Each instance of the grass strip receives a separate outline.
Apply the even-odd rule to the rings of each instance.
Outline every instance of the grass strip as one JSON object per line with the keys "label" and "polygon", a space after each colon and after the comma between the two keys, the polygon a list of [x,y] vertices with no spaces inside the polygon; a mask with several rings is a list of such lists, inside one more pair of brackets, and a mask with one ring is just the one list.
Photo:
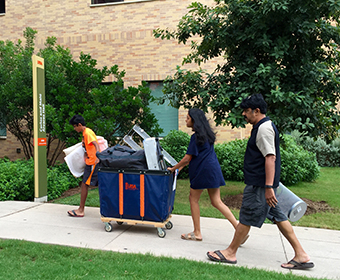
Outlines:
{"label": "grass strip", "polygon": [[304,279],[317,279],[299,276],[289,273],[280,273],[256,269],[250,269],[242,267],[213,263],[200,262],[183,259],[174,259],[167,257],[156,257],[149,254],[144,255],[140,254],[131,254],[80,248],[76,248],[56,245],[49,245],[18,240],[4,240],[0,239],[0,261],[2,269],[0,271],[0,279],[30,279],[41,280],[58,279],[62,280],[85,279],[165,279],[169,280],[174,279],[178,280],[197,279],[237,279],[248,280],[261,279],[276,280],[289,279],[293,280]]}

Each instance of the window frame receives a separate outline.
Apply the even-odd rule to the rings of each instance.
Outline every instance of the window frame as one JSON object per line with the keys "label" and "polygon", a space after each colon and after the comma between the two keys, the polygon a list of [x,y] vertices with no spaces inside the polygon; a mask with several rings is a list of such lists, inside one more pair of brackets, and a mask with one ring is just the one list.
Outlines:
{"label": "window frame", "polygon": [[94,0],[91,0],[90,8],[91,7],[95,7],[106,6],[115,5],[128,4],[142,2],[159,1],[157,0],[125,0],[117,2],[100,3],[96,4],[93,3]]}

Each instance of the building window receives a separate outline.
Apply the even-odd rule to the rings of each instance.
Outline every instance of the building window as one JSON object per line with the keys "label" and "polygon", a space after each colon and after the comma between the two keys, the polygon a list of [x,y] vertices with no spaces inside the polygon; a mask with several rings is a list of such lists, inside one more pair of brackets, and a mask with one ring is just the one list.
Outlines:
{"label": "building window", "polygon": [[0,14],[4,14],[5,12],[5,0],[0,0]]}
{"label": "building window", "polygon": [[[163,133],[159,136],[164,137],[172,130],[178,130],[178,109],[175,108],[169,105],[169,101],[166,101],[163,105],[159,105],[155,102],[150,103],[149,107],[150,107],[152,112],[155,116],[157,119],[160,126],[163,130]],[[149,88],[151,89],[151,93],[153,97],[157,98],[163,96],[163,91],[162,93],[163,86],[163,82],[161,81],[156,81],[154,82],[148,82]]]}
{"label": "building window", "polygon": [[124,2],[124,0],[92,0],[91,3],[92,4],[102,4],[111,3],[120,2]]}
{"label": "building window", "polygon": [[6,139],[7,135],[7,131],[6,126],[4,126],[0,121],[0,139]]}
{"label": "building window", "polygon": [[156,1],[154,0],[91,0],[91,5],[92,7],[99,6],[113,5],[118,4],[126,3],[126,4],[130,3],[143,2]]}

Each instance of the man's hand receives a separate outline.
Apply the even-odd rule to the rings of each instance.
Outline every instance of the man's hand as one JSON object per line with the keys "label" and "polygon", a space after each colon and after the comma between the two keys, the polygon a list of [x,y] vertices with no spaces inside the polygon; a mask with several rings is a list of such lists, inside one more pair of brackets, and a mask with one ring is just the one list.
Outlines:
{"label": "man's hand", "polygon": [[266,188],[265,192],[265,196],[267,204],[271,207],[275,207],[278,202],[275,195],[274,190],[271,188]]}

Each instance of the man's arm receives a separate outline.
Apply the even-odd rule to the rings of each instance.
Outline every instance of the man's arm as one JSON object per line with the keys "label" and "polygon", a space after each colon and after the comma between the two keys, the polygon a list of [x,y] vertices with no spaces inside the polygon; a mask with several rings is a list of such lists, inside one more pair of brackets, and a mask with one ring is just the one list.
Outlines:
{"label": "man's arm", "polygon": [[[94,142],[90,142],[95,146],[96,150],[96,152],[100,152],[100,149],[98,144],[97,141],[92,141]],[[95,164],[99,163],[99,160],[96,156]]]}
{"label": "man's arm", "polygon": [[275,207],[278,201],[277,200],[274,193],[273,186],[275,174],[275,164],[276,156],[271,154],[268,154],[265,158],[265,164],[266,182],[266,186],[272,186],[270,187],[266,187],[265,197],[268,205],[271,207]]}

